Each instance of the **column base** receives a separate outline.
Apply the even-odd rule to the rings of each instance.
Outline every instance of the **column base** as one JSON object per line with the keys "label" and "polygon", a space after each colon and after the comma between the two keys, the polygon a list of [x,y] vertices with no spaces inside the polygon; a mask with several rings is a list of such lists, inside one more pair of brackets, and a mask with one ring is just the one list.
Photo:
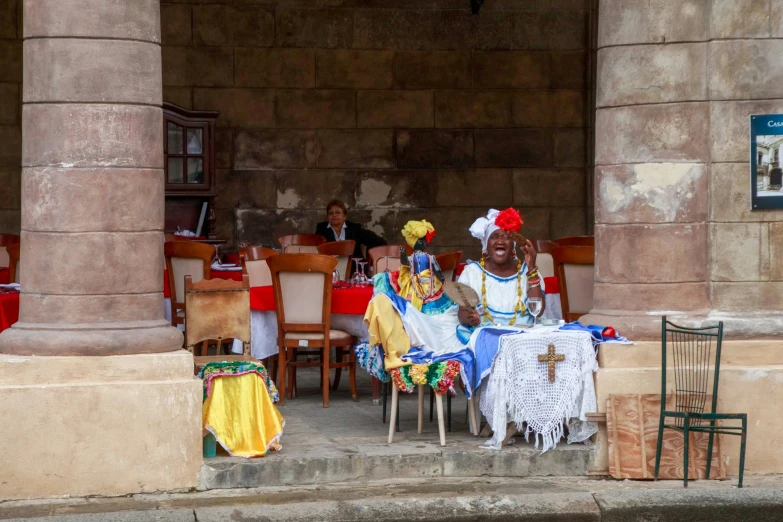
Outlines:
{"label": "column base", "polygon": [[193,358],[186,350],[171,353],[98,357],[29,357],[0,355],[0,418],[5,419],[0,430],[5,449],[0,455],[0,468],[5,476],[14,479],[0,481],[0,499],[28,499],[61,496],[118,495],[197,487],[202,458],[201,418],[202,384],[193,374]]}
{"label": "column base", "polygon": [[183,333],[165,320],[112,323],[44,324],[19,322],[0,334],[0,354],[56,356],[103,356],[170,352],[180,350],[183,344]]}
{"label": "column base", "polygon": [[[783,454],[776,443],[783,431],[783,418],[770,414],[775,404],[783,403],[783,388],[779,384],[783,379],[783,339],[769,340],[742,339],[725,341],[722,346],[718,411],[728,413],[748,413],[748,436],[745,474],[783,474]],[[613,394],[661,394],[661,342],[657,341],[637,342],[633,345],[601,344],[598,349],[599,369],[595,376],[598,412],[606,413],[608,397]],[[721,436],[729,475],[738,475],[739,437]],[[597,438],[598,450],[595,466],[599,469],[608,469],[608,436],[605,424],[601,424]],[[674,383],[672,366],[673,358],[670,352],[668,357],[669,367],[667,381],[667,392],[672,394]]]}

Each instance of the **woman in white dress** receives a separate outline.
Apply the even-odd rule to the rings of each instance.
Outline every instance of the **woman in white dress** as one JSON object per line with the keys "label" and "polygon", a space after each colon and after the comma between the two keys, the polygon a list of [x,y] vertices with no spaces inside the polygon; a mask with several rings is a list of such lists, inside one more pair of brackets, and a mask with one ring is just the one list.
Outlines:
{"label": "woman in white dress", "polygon": [[[500,212],[492,209],[486,217],[478,219],[471,227],[471,234],[482,241],[483,255],[480,263],[469,263],[458,280],[473,288],[481,298],[481,303],[476,310],[454,306],[440,315],[425,315],[396,294],[382,293],[375,296],[369,305],[365,318],[370,334],[370,345],[382,345],[385,356],[385,368],[388,370],[425,359],[444,358],[451,354],[457,354],[468,349],[470,339],[483,327],[511,327],[533,323],[533,317],[527,310],[528,297],[539,297],[544,302],[543,281],[535,267],[536,249],[528,239],[521,247],[524,254],[524,261],[516,257],[514,243],[509,234],[518,233],[523,221],[513,208]],[[406,355],[414,348],[411,356]]]}

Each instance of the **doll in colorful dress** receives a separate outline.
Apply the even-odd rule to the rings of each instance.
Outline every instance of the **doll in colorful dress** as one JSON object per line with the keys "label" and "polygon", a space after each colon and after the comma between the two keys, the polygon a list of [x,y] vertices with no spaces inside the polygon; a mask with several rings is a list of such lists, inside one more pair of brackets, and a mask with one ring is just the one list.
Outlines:
{"label": "doll in colorful dress", "polygon": [[408,257],[404,247],[400,249],[401,268],[397,271],[376,275],[374,279],[375,293],[393,293],[403,298],[418,310],[428,315],[434,315],[442,313],[452,307],[454,303],[443,292],[443,286],[445,278],[434,256],[430,255],[427,251],[429,244],[435,236],[435,230],[432,224],[424,220],[419,221],[409,221],[402,230],[402,234],[408,245],[415,250],[412,255]]}

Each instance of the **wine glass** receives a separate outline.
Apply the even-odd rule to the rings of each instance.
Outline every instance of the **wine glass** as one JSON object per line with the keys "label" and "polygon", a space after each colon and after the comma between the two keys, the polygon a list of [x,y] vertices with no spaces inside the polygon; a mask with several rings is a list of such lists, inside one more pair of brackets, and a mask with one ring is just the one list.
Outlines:
{"label": "wine glass", "polygon": [[367,262],[362,260],[358,262],[358,266],[360,279],[360,284],[366,285],[370,282],[368,277],[366,276],[365,271],[365,267],[367,264]]}
{"label": "wine glass", "polygon": [[528,309],[530,313],[534,316],[534,328],[537,324],[537,317],[541,314],[542,308],[542,298],[538,297],[530,297],[528,300]]}
{"label": "wine glass", "polygon": [[335,255],[333,257],[338,260],[338,264],[333,271],[333,283],[337,283],[341,281],[341,275],[339,269],[339,256]]}
{"label": "wine glass", "polygon": [[351,259],[355,266],[355,268],[351,282],[352,285],[358,285],[362,284],[361,276],[359,272],[359,264],[363,259],[360,257],[355,257]]}
{"label": "wine glass", "polygon": [[221,266],[221,262],[219,252],[219,245],[215,245],[214,248],[214,254],[212,260],[212,265]]}

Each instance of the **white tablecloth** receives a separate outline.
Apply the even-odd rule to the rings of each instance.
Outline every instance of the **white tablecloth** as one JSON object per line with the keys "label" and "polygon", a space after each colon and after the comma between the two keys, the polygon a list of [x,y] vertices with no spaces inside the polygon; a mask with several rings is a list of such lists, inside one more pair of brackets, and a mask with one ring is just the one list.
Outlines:
{"label": "white tablecloth", "polygon": [[[597,423],[586,421],[586,414],[596,411],[596,399],[592,373],[598,369],[591,334],[583,332],[561,332],[552,327],[540,326],[520,333],[503,336],[492,369],[481,395],[480,406],[494,432],[493,438],[486,444],[499,450],[506,433],[507,422],[515,422],[521,430],[523,422],[527,425],[525,435],[534,434],[537,448],[540,438],[543,442],[542,451],[553,449],[564,433],[564,420],[569,428],[568,443],[585,441],[598,430]],[[556,364],[556,379],[553,384],[548,381],[548,363],[538,362],[538,356],[547,353],[549,344],[554,344],[557,354],[565,354],[565,360]]]}
{"label": "white tablecloth", "polygon": [[[278,354],[277,341],[277,328],[276,311],[265,311],[251,310],[251,354],[254,358],[261,359]],[[358,342],[367,342],[369,338],[368,330],[362,315],[332,314],[331,319],[331,328],[347,332],[357,338]],[[170,306],[170,298],[164,298],[164,315],[167,320],[171,321]],[[242,342],[235,340],[232,346],[232,352],[242,354]]]}

